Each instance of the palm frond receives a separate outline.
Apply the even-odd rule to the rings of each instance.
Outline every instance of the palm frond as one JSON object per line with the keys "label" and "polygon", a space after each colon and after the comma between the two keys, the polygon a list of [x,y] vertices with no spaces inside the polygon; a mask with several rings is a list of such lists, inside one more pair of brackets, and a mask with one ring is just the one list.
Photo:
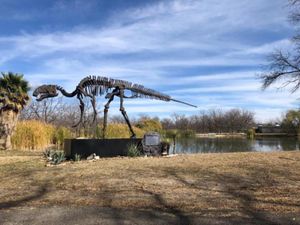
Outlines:
{"label": "palm frond", "polygon": [[18,112],[24,108],[24,107],[27,103],[29,99],[29,97],[27,93],[29,90],[29,86],[27,81],[23,79],[23,74],[21,74],[10,72],[6,72],[8,73],[1,72],[2,76],[0,79],[0,110],[12,110]]}

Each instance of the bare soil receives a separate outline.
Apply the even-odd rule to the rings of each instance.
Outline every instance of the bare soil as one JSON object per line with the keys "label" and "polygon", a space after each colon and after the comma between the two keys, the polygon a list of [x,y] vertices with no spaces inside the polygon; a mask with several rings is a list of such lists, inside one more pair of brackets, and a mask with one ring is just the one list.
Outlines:
{"label": "bare soil", "polygon": [[[40,153],[32,152],[10,152],[0,151],[0,218],[8,218],[7,223],[12,221],[11,212],[19,212],[23,210],[32,210],[31,216],[45,209],[52,209],[56,207],[62,212],[74,209],[71,214],[80,208],[81,212],[99,209],[103,214],[106,210],[117,216],[124,216],[124,222],[130,214],[134,219],[139,215],[142,220],[147,220],[148,224],[152,224],[151,218],[167,218],[164,223],[195,224],[202,220],[204,224],[300,224],[300,151],[264,153],[234,153],[183,155],[167,158],[110,158],[93,161],[83,161],[76,163],[69,162],[59,166],[47,167]],[[145,217],[141,216],[146,211]],[[14,218],[18,218],[18,213]]]}

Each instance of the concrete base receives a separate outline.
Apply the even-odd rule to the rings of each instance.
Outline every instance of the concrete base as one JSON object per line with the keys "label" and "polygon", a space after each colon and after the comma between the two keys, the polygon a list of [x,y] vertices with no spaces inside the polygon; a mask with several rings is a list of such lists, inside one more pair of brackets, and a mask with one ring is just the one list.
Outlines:
{"label": "concrete base", "polygon": [[68,158],[73,158],[75,154],[79,154],[83,158],[85,158],[94,153],[98,156],[103,157],[126,156],[128,155],[128,146],[131,144],[137,144],[135,145],[140,144],[142,139],[65,139],[64,144],[64,149],[65,153]]}

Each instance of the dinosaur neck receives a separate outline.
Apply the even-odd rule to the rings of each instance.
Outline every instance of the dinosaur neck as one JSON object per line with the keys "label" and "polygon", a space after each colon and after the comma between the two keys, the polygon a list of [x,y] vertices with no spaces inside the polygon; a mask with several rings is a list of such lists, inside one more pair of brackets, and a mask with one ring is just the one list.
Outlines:
{"label": "dinosaur neck", "polygon": [[74,97],[77,93],[77,91],[76,90],[71,93],[69,93],[63,88],[59,86],[56,86],[57,90],[59,90],[64,96],[69,97]]}

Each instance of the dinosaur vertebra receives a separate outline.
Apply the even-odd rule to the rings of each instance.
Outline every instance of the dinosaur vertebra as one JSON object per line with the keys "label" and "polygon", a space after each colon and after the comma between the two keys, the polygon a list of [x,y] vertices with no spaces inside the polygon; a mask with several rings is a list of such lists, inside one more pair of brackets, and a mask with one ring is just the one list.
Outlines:
{"label": "dinosaur vertebra", "polygon": [[[33,96],[37,98],[35,100],[40,101],[44,99],[58,96],[58,91],[60,91],[64,96],[68,97],[72,97],[76,96],[80,102],[80,120],[73,126],[75,127],[79,125],[82,121],[83,114],[85,105],[84,106],[83,97],[90,97],[94,113],[94,122],[97,114],[96,107],[96,96],[101,96],[106,94],[105,98],[109,99],[105,106],[104,113],[103,138],[105,138],[105,134],[107,123],[107,116],[109,105],[114,98],[116,96],[120,98],[120,110],[132,134],[131,138],[136,136],[133,130],[124,107],[123,106],[123,98],[148,98],[160,100],[165,101],[173,101],[194,107],[198,107],[197,106],[181,101],[171,98],[170,96],[145,87],[141,85],[132,83],[127,81],[98,76],[88,76],[81,80],[74,91],[70,93],[66,92],[62,87],[55,85],[43,85],[39,87],[33,92]],[[124,93],[125,89],[131,91],[131,96],[125,96]],[[108,91],[113,88],[111,92]]]}

